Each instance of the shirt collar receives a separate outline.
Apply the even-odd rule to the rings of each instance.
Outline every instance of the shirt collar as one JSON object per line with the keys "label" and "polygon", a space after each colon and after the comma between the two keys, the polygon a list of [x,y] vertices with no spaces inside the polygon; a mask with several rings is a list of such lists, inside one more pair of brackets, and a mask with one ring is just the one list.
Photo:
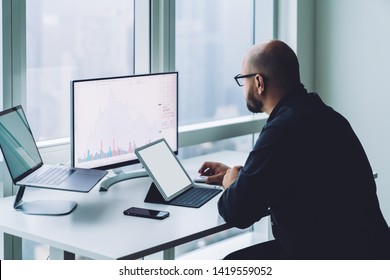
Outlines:
{"label": "shirt collar", "polygon": [[303,96],[303,94],[307,94],[307,91],[302,83],[297,88],[293,89],[284,96],[277,104],[272,111],[268,118],[267,123],[271,121],[276,117],[283,107],[283,106],[296,98],[300,96]]}

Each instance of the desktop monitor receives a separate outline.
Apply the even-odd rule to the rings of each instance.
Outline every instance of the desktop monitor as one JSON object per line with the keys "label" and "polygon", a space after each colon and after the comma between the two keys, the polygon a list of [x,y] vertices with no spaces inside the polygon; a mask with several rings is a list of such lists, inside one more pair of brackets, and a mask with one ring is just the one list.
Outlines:
{"label": "desktop monitor", "polygon": [[[136,148],[162,138],[166,139],[169,145],[177,155],[178,149],[178,72],[148,74],[78,80],[71,81],[71,105],[72,109],[71,118],[71,158],[72,166],[77,167],[103,169],[111,169],[121,167],[139,162],[134,152]],[[146,171],[142,171],[141,174],[147,175]],[[126,179],[126,176],[117,180]]]}

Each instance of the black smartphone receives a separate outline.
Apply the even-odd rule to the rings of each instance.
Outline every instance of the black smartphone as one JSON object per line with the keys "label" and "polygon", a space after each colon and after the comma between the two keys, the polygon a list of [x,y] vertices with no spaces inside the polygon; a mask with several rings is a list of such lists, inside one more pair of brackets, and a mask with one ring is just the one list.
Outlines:
{"label": "black smartphone", "polygon": [[144,217],[146,218],[157,219],[161,220],[166,218],[169,216],[169,212],[165,211],[155,210],[142,208],[134,207],[129,207],[131,208],[127,209],[123,212],[125,214],[123,215],[133,216]]}

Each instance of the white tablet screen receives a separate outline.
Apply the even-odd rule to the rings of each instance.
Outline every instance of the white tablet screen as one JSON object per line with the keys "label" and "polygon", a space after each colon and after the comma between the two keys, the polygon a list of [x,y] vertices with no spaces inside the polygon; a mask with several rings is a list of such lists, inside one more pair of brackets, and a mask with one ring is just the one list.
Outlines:
{"label": "white tablet screen", "polygon": [[176,158],[167,145],[165,141],[158,141],[153,144],[153,143],[145,148],[141,148],[137,151],[139,158],[154,180],[156,185],[159,185],[160,189],[164,192],[166,199],[172,198],[171,197],[192,184],[192,182]]}

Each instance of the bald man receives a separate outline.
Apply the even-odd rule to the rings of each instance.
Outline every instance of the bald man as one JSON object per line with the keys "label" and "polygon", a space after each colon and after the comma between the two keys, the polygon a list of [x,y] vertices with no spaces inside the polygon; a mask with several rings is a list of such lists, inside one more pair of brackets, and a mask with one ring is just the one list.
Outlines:
{"label": "bald man", "polygon": [[275,40],[251,47],[243,60],[241,73],[235,77],[238,84],[242,86],[248,109],[253,113],[264,112],[270,116],[244,166],[236,166],[232,168],[217,162],[205,162],[198,172],[208,176],[207,182],[221,184],[225,189],[218,203],[219,212],[226,222],[237,228],[247,228],[267,215],[271,215],[272,227],[275,240],[259,244],[230,254],[226,259],[390,259],[390,232],[381,212],[376,193],[376,187],[371,168],[363,147],[346,119],[324,103],[317,94],[307,92],[300,80],[298,59],[292,49],[283,42]]}

